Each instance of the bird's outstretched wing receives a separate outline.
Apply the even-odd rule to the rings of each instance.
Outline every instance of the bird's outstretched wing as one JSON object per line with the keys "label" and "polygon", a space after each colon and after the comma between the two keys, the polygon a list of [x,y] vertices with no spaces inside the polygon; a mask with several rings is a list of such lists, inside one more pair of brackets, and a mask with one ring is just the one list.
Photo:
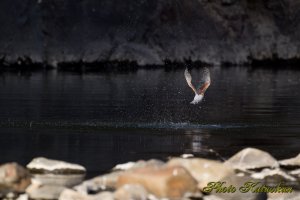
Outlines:
{"label": "bird's outstretched wing", "polygon": [[201,78],[200,82],[201,84],[199,88],[198,90],[197,88],[197,94],[204,94],[207,89],[210,85],[211,82],[210,73],[209,69],[206,67],[204,67],[201,71]]}
{"label": "bird's outstretched wing", "polygon": [[185,69],[184,76],[185,74],[185,78],[187,82],[187,83],[196,94],[197,92],[197,91],[193,85],[192,82],[192,77],[188,70],[189,69]]}

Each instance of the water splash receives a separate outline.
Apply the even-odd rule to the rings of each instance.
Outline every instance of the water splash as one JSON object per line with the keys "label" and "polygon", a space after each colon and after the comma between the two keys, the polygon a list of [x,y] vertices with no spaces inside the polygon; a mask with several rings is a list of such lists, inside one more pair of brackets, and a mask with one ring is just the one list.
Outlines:
{"label": "water splash", "polygon": [[123,128],[146,129],[174,129],[178,130],[182,129],[186,130],[205,129],[225,129],[246,128],[253,127],[256,125],[238,124],[199,124],[187,122],[165,122],[167,121],[162,122],[142,123],[136,122],[138,123],[124,122],[94,122],[96,121],[85,122],[60,121],[17,121],[10,120],[0,122],[0,127],[12,127],[19,128],[17,127],[28,128],[33,128],[37,127],[41,128],[45,127],[46,128],[62,128],[87,129],[91,129],[114,128]]}

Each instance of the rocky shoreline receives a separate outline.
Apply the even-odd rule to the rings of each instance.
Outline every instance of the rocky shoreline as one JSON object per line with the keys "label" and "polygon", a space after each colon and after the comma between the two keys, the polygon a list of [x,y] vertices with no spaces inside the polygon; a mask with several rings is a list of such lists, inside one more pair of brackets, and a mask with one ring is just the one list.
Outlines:
{"label": "rocky shoreline", "polygon": [[48,159],[42,157],[33,159],[25,168],[15,163],[8,163],[0,166],[0,193],[2,199],[13,199],[24,200],[33,199],[50,200],[54,199],[65,200],[135,200],[177,199],[186,200],[192,199],[207,200],[239,200],[243,199],[254,200],[287,200],[291,199],[296,200],[300,198],[300,154],[296,157],[278,161],[268,153],[258,149],[250,148],[246,148],[237,153],[223,163],[219,161],[193,157],[193,155],[184,155],[180,157],[171,158],[165,162],[159,160],[153,159],[145,161],[143,160],[118,165],[113,168],[110,173],[104,174],[88,180],[84,180],[86,169],[82,166],[62,161]]}
{"label": "rocky shoreline", "polygon": [[266,60],[291,61],[300,59],[300,41],[299,32],[300,28],[299,11],[300,5],[298,0],[274,0],[270,1],[258,0],[253,1],[247,0],[191,0],[187,1],[159,0],[144,1],[136,0],[127,1],[91,0],[87,1],[57,0],[48,1],[40,0],[17,1],[13,3],[8,0],[3,0],[0,4],[2,11],[0,17],[1,28],[0,37],[0,62],[10,65],[16,63],[28,62],[39,63],[55,67],[60,63],[87,63],[116,61],[120,62],[124,61],[135,62],[139,65],[162,65],[167,60],[174,62],[182,62],[189,60],[218,65],[229,63],[234,64],[243,64]]}

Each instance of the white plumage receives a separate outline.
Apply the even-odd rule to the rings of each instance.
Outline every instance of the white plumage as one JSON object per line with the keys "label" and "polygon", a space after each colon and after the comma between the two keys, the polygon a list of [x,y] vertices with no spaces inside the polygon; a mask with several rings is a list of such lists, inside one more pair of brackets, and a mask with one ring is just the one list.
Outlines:
{"label": "white plumage", "polygon": [[188,85],[193,91],[195,94],[195,96],[191,104],[197,104],[202,101],[205,92],[208,88],[210,85],[211,81],[210,76],[210,72],[208,68],[205,67],[200,70],[200,74],[199,87],[197,88],[193,85],[192,81],[192,77],[188,69],[185,69],[184,75]]}

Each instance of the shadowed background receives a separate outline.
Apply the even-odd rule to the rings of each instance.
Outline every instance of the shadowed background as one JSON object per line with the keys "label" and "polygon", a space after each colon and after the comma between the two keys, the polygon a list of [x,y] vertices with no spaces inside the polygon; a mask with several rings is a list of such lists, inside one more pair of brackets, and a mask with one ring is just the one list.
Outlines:
{"label": "shadowed background", "polygon": [[37,62],[54,66],[62,62],[71,62],[120,61],[125,60],[134,61],[140,64],[163,64],[165,60],[178,61],[191,60],[214,64],[231,63],[236,64],[247,63],[259,60],[298,60],[300,56],[300,22],[300,3],[296,0],[162,0],[81,0],[77,1],[69,0],[17,0],[13,1],[3,0],[0,3],[0,22],[1,26],[0,37],[0,58],[3,64],[7,65],[18,62],[25,63]]}

